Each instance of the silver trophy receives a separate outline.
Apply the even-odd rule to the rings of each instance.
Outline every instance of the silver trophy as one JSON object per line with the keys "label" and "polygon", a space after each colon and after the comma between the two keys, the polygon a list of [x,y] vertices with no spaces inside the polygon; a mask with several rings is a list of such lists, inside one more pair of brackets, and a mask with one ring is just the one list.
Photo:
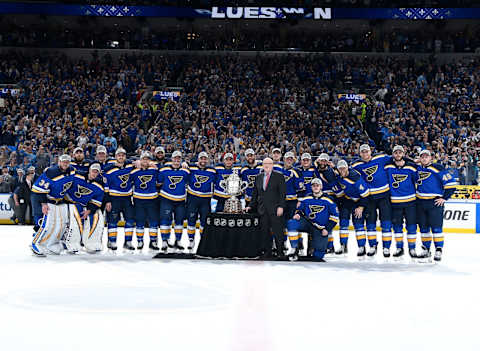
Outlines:
{"label": "silver trophy", "polygon": [[238,170],[234,169],[232,174],[225,179],[220,181],[220,185],[230,197],[226,200],[224,208],[224,213],[242,213],[242,206],[240,200],[236,197],[242,194],[248,186],[248,182],[242,181],[238,174]]}

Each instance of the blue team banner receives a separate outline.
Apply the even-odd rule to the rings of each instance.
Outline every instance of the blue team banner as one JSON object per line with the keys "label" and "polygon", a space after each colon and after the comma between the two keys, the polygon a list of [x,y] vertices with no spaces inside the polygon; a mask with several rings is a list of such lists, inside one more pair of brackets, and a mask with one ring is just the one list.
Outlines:
{"label": "blue team banner", "polygon": [[59,16],[83,16],[124,17],[141,16],[150,17],[171,17],[229,19],[254,19],[258,20],[302,18],[317,20],[344,19],[386,19],[423,20],[446,19],[473,19],[480,18],[480,8],[303,8],[281,7],[213,7],[206,9],[199,9],[180,7],[154,6],[129,6],[88,4],[84,5],[69,5],[41,3],[0,2],[0,14],[37,14]]}
{"label": "blue team banner", "polygon": [[0,97],[16,96],[21,91],[18,89],[4,88],[0,88]]}
{"label": "blue team banner", "polygon": [[337,94],[337,97],[338,101],[348,101],[363,102],[365,99],[366,101],[366,94]]}
{"label": "blue team banner", "polygon": [[153,91],[152,94],[155,100],[166,100],[170,99],[171,100],[178,101],[180,97],[180,92],[178,91]]}

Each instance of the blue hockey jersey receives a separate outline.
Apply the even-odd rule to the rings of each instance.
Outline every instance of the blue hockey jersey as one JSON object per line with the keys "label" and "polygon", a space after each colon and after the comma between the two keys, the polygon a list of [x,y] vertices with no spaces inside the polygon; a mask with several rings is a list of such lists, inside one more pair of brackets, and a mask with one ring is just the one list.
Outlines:
{"label": "blue hockey jersey", "polygon": [[254,166],[247,165],[242,168],[241,171],[241,177],[242,181],[246,181],[248,184],[248,186],[245,191],[245,199],[246,201],[250,201],[252,197],[256,178],[262,171],[263,170],[262,166],[260,162],[256,162]]}
{"label": "blue hockey jersey", "polygon": [[127,162],[123,166],[119,167],[114,163],[109,163],[106,167],[104,173],[104,177],[107,179],[106,190],[110,196],[114,197],[127,196],[131,196],[133,191],[133,185],[130,179],[130,174],[134,168],[133,164]]}
{"label": "blue hockey jersey", "polygon": [[389,187],[389,183],[387,173],[385,169],[386,164],[391,163],[392,157],[385,154],[379,154],[373,156],[369,162],[365,162],[361,160],[356,161],[351,166],[360,173],[368,186],[370,190],[370,196],[375,199],[384,197],[384,196],[388,195]]}
{"label": "blue hockey jersey", "polygon": [[190,173],[189,169],[179,168],[173,168],[173,166],[166,166],[161,168],[159,172],[159,178],[158,182],[161,184],[159,194],[162,197],[174,201],[184,201],[186,198],[186,191]]}
{"label": "blue hockey jersey", "polygon": [[45,169],[47,170],[37,179],[32,187],[33,192],[40,195],[40,202],[45,203],[49,202],[54,203],[58,203],[64,200],[65,195],[72,185],[75,172],[75,170],[70,166],[64,171],[57,165]]}
{"label": "blue hockey jersey", "polygon": [[[300,191],[299,196],[300,197],[304,197],[312,195],[311,182],[314,178],[320,177],[319,173],[315,167],[312,166],[307,168],[302,167],[298,167],[296,170],[300,177],[303,181],[304,186],[304,190]],[[322,187],[323,191],[326,192],[324,188]],[[323,185],[323,180],[322,183]]]}
{"label": "blue hockey jersey", "polygon": [[226,180],[232,173],[233,175],[233,170],[237,170],[240,177],[241,167],[239,166],[234,166],[230,168],[227,168],[223,165],[219,165],[215,167],[216,173],[217,174],[215,179],[214,190],[214,196],[224,198],[228,198],[230,197],[226,192],[224,188],[220,185],[220,182],[225,179]]}
{"label": "blue hockey jersey", "polygon": [[303,179],[299,175],[297,171],[293,168],[282,168],[281,174],[283,174],[285,179],[286,187],[286,200],[298,200],[298,193],[304,190]]}
{"label": "blue hockey jersey", "polygon": [[392,162],[385,166],[389,181],[391,202],[393,206],[405,205],[414,203],[416,199],[416,184],[418,175],[417,172],[416,165],[406,162],[403,167],[398,167]]}
{"label": "blue hockey jersey", "polygon": [[191,195],[199,197],[212,197],[213,193],[213,189],[216,177],[216,169],[208,166],[204,168],[202,168],[197,165],[193,165],[189,167],[190,172],[188,184],[187,188],[187,192]]}
{"label": "blue hockey jersey", "polygon": [[80,174],[84,175],[88,174],[89,168],[92,162],[89,160],[84,159],[82,162],[76,162],[73,158],[70,164],[75,169],[76,173],[76,174]]}
{"label": "blue hockey jersey", "polygon": [[324,170],[320,170],[318,167],[316,170],[319,178],[322,182],[322,191],[328,195],[333,196],[334,192],[333,188],[336,182],[336,177],[335,173],[331,167],[328,167]]}
{"label": "blue hockey jersey", "polygon": [[65,197],[67,201],[75,204],[79,204],[84,207],[86,207],[92,212],[96,210],[101,207],[105,192],[104,189],[104,185],[102,177],[98,177],[93,180],[88,180],[88,176],[85,175],[75,174],[73,178],[73,183],[67,192]]}
{"label": "blue hockey jersey", "polygon": [[158,197],[157,185],[159,182],[159,172],[156,166],[152,166],[145,169],[133,169],[130,175],[130,180],[133,185],[133,199],[154,199]]}
{"label": "blue hockey jersey", "polygon": [[281,173],[282,173],[284,167],[284,163],[280,161],[279,162],[275,162],[274,160],[273,170],[278,172]]}
{"label": "blue hockey jersey", "polygon": [[458,183],[456,179],[439,164],[431,164],[429,167],[417,166],[418,177],[417,182],[417,190],[416,194],[418,199],[425,200],[429,200],[442,197],[447,200],[452,196]]}
{"label": "blue hockey jersey", "polygon": [[337,207],[335,203],[328,195],[323,194],[319,197],[309,196],[300,201],[297,211],[302,213],[309,220],[326,229],[327,231],[331,231],[339,221],[339,216]]}
{"label": "blue hockey jersey", "polygon": [[356,202],[360,202],[361,206],[367,206],[367,199],[369,195],[369,189],[367,185],[361,176],[359,172],[355,170],[350,168],[348,176],[346,177],[337,176],[336,183],[333,188],[333,190],[338,198],[344,198],[351,201]]}

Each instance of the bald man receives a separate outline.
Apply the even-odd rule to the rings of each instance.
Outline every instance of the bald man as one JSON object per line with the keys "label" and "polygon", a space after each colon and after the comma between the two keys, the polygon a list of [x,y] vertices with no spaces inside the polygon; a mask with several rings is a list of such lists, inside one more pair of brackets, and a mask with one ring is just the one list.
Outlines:
{"label": "bald man", "polygon": [[247,212],[257,212],[261,218],[262,231],[264,235],[264,255],[267,259],[272,256],[272,238],[269,231],[273,231],[279,259],[285,257],[284,254],[283,240],[285,224],[283,215],[286,205],[285,201],[286,187],[285,180],[283,175],[273,170],[274,162],[270,157],[263,160],[263,172],[256,177],[252,198],[250,206],[246,208]]}

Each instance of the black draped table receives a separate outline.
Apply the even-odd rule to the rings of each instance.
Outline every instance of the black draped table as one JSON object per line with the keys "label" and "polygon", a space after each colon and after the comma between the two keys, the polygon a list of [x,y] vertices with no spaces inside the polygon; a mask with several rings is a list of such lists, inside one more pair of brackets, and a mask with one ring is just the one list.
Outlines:
{"label": "black draped table", "polygon": [[252,258],[260,256],[262,253],[263,236],[260,227],[260,220],[258,215],[252,214],[238,214],[212,213],[207,218],[206,223],[197,251],[197,255],[202,257],[223,258]]}

